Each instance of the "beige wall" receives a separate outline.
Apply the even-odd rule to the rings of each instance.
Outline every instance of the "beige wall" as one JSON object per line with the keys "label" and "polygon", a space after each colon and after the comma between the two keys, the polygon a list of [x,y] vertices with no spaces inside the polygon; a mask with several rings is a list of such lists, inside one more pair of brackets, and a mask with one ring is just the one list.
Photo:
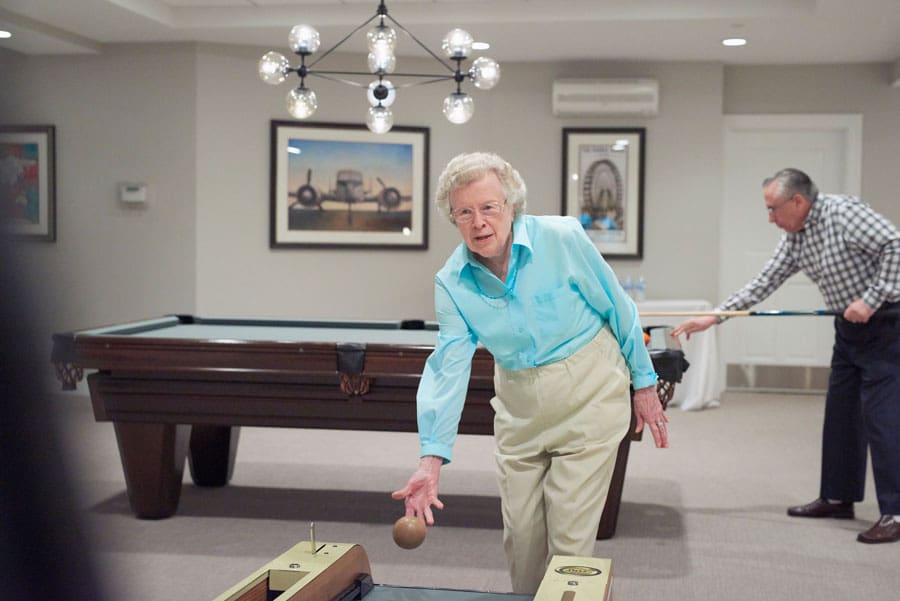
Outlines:
{"label": "beige wall", "polygon": [[[101,56],[18,59],[7,54],[0,65],[0,113],[6,123],[55,125],[56,133],[57,242],[23,242],[20,257],[24,268],[35,274],[34,282],[40,296],[39,316],[48,330],[71,329],[169,312],[192,310],[195,304],[196,255],[195,214],[196,197],[195,104],[196,54],[189,48],[151,46],[121,49]],[[149,199],[145,207],[131,208],[117,201],[119,182],[142,181],[149,185]]]}
{"label": "beige wall", "polygon": [[890,86],[893,79],[890,63],[880,64],[798,66],[768,66],[729,67],[725,69],[723,106],[725,114],[858,113],[863,115],[863,138],[862,195],[866,202],[900,225],[900,203],[897,198],[900,187],[900,95],[900,88]]}
{"label": "beige wall", "polygon": [[[431,127],[430,191],[443,165],[458,152],[485,148],[502,154],[520,170],[529,187],[529,212],[555,215],[561,211],[561,128],[568,126],[615,127],[646,126],[645,261],[618,261],[614,265],[622,274],[645,275],[655,297],[709,297],[716,289],[716,259],[707,249],[717,247],[721,114],[721,66],[704,64],[581,64],[504,65],[501,85],[487,93],[475,90],[476,116],[465,126],[452,126],[440,115],[440,101],[450,88],[443,83],[400,90],[394,110],[398,124]],[[197,311],[201,314],[362,318],[432,317],[432,277],[459,240],[456,230],[431,210],[428,251],[283,249],[268,248],[269,202],[269,119],[287,119],[282,100],[289,87],[274,88],[259,83],[254,68],[262,51],[205,47],[199,52],[198,127]],[[563,76],[596,77],[645,76],[659,78],[662,90],[661,116],[655,118],[557,119],[551,113],[552,79]],[[360,90],[312,79],[320,99],[318,122],[348,122],[361,118],[366,105]],[[670,244],[675,239],[685,260],[705,264],[701,276],[689,282],[680,276],[681,267],[672,265]],[[698,177],[683,167],[686,148],[709,170],[713,177]],[[338,68],[352,69],[352,63],[338,62]]]}
{"label": "beige wall", "polygon": [[[282,103],[287,87],[266,87],[255,76],[255,63],[265,49],[206,46],[115,46],[102,56],[25,58],[0,52],[0,112],[7,123],[54,124],[57,128],[58,242],[23,245],[22,267],[40,274],[48,332],[175,312],[237,316],[368,318],[432,317],[432,276],[459,239],[453,229],[431,210],[428,251],[269,249],[269,120],[288,119]],[[650,298],[715,298],[719,279],[717,259],[723,114],[764,113],[856,112],[864,114],[863,191],[871,203],[900,223],[899,207],[890,194],[900,187],[896,165],[900,141],[900,90],[887,86],[887,65],[847,65],[824,67],[726,67],[713,63],[596,63],[504,64],[501,85],[489,92],[474,91],[477,113],[470,124],[454,127],[443,119],[438,106],[448,87],[442,83],[401,90],[395,109],[398,124],[430,127],[431,139],[430,191],[443,164],[457,152],[484,148],[503,154],[520,169],[529,186],[529,210],[534,213],[558,213],[561,208],[561,131],[563,127],[647,127],[644,260],[611,262],[621,276],[646,276]],[[660,81],[661,111],[654,118],[558,119],[551,114],[550,87],[556,77],[654,77]],[[358,90],[325,82],[316,84],[321,103],[317,121],[359,122],[365,105]],[[116,184],[134,180],[148,183],[151,197],[144,208],[131,208],[116,201]],[[333,57],[338,67],[347,66],[348,57]]]}

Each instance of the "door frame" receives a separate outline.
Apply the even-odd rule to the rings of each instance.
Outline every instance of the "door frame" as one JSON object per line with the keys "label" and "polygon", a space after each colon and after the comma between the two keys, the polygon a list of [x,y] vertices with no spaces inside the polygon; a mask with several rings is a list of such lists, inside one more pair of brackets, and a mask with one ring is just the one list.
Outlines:
{"label": "door frame", "polygon": [[[723,116],[723,156],[730,152],[735,141],[730,137],[739,132],[769,132],[789,135],[793,132],[816,131],[832,133],[839,132],[844,140],[843,150],[845,154],[842,193],[860,195],[861,191],[863,118],[861,114],[736,114]],[[815,382],[814,388],[819,388],[823,374],[805,372],[827,371],[827,366],[779,366],[734,364],[726,366],[727,386],[782,389],[793,388],[793,382],[806,383]],[[722,187],[723,191],[729,188],[729,172],[727,162],[723,166]],[[720,245],[726,240],[725,222],[719,221]],[[723,274],[719,273],[719,292],[723,295]],[[805,373],[792,373],[799,370]],[[719,350],[725,350],[722,344]]]}
{"label": "door frame", "polygon": [[815,130],[824,131],[844,131],[847,142],[847,160],[845,166],[844,178],[846,189],[840,192],[855,195],[861,195],[862,148],[863,136],[863,114],[736,114],[723,116],[723,154],[726,149],[729,133],[737,130],[790,132]]}

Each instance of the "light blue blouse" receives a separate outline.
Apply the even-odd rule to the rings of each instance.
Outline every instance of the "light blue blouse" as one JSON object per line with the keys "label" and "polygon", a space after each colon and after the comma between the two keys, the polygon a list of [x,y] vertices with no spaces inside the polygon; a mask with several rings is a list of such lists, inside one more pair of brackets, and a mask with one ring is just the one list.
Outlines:
{"label": "light blue blouse", "polygon": [[492,354],[496,363],[507,370],[519,370],[549,364],[569,357],[588,343],[608,324],[618,341],[631,374],[634,389],[655,385],[657,377],[645,345],[636,306],[620,285],[616,276],[576,219],[570,217],[521,215],[514,220],[513,240],[507,280],[503,282],[476,260],[464,243],[455,250],[435,277],[435,307],[440,329],[435,349],[426,362],[417,395],[417,416],[422,455],[435,455],[450,461],[468,386],[472,357],[479,342]]}

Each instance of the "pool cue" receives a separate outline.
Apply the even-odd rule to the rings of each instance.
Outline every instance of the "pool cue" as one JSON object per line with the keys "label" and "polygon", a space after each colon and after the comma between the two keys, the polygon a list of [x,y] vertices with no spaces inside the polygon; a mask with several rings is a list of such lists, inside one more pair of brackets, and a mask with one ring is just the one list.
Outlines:
{"label": "pool cue", "polygon": [[842,315],[843,313],[839,311],[823,310],[765,310],[759,311],[742,310],[738,311],[643,311],[639,312],[639,316],[644,317],[657,317],[670,316],[693,317],[706,316],[729,317],[764,316],[833,316]]}

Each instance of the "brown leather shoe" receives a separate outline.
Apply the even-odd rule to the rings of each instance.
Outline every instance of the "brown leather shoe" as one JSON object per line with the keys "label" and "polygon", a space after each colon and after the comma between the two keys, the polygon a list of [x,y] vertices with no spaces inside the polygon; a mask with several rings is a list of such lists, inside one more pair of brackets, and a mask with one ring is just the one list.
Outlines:
{"label": "brown leather shoe", "polygon": [[794,517],[823,518],[848,519],[854,519],[854,510],[852,502],[847,502],[831,503],[824,499],[820,498],[808,504],[788,508],[787,515]]}
{"label": "brown leather shoe", "polygon": [[870,544],[894,542],[900,540],[900,523],[891,515],[882,515],[880,519],[868,530],[859,534],[857,538],[859,542]]}

